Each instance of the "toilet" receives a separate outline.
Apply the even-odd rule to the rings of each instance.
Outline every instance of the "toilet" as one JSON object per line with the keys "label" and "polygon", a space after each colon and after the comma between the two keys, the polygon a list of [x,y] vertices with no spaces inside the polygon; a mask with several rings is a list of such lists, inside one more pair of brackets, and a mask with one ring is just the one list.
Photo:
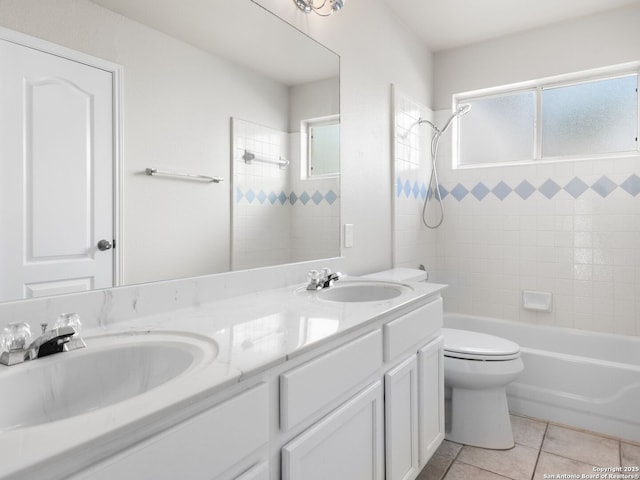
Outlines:
{"label": "toilet", "polygon": [[508,449],[513,447],[514,443],[506,395],[506,386],[517,378],[524,368],[520,355],[520,348],[518,344],[500,337],[471,331],[443,328],[444,344],[445,408],[445,439],[458,443],[492,449]]}
{"label": "toilet", "polygon": [[[445,438],[453,442],[490,449],[509,449],[514,446],[514,442],[506,396],[506,386],[517,378],[524,368],[521,358],[519,345],[509,340],[492,335],[472,331],[443,328],[444,344],[445,420]],[[394,269],[363,276],[370,279],[401,282],[414,281],[426,281],[426,271],[404,268]]]}

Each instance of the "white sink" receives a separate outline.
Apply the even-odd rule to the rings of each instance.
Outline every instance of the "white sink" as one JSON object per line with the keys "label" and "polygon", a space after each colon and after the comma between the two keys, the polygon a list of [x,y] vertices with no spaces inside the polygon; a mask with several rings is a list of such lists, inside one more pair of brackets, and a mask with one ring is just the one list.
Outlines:
{"label": "white sink", "polygon": [[319,299],[336,302],[370,302],[390,300],[414,289],[408,285],[390,282],[350,281],[342,282],[338,281],[332,286],[316,292]]}
{"label": "white sink", "polygon": [[0,432],[64,419],[109,406],[148,392],[173,380],[198,370],[214,361],[218,354],[218,346],[215,341],[202,336],[170,332],[134,332],[85,338],[86,348],[54,355],[0,369]]}

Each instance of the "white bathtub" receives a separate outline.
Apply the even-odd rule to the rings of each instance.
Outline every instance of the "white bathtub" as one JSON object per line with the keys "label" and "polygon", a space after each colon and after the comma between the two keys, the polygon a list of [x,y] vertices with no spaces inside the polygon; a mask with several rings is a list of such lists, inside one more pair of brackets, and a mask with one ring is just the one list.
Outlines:
{"label": "white bathtub", "polygon": [[518,379],[507,388],[509,407],[512,413],[534,417],[634,441],[640,442],[640,338],[563,328],[533,325],[484,317],[447,313],[444,319],[445,327],[477,331],[504,337],[520,344],[525,369]]}

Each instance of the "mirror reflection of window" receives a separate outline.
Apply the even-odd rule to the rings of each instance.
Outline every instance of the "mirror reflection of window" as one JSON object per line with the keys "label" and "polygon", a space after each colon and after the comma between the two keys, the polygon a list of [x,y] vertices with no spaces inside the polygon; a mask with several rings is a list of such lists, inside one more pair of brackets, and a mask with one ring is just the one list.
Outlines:
{"label": "mirror reflection of window", "polygon": [[308,177],[325,176],[334,176],[339,174],[340,123],[338,117],[316,121],[312,120],[307,122],[308,137]]}

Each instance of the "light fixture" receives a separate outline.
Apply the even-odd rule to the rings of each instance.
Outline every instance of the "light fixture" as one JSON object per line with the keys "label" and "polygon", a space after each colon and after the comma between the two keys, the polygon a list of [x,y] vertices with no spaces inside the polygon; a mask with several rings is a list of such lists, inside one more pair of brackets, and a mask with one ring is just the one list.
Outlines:
{"label": "light fixture", "polygon": [[318,6],[314,0],[293,0],[300,10],[304,11],[305,13],[309,13],[313,12],[321,16],[328,16],[335,12],[336,12],[343,8],[345,0],[322,0]]}

